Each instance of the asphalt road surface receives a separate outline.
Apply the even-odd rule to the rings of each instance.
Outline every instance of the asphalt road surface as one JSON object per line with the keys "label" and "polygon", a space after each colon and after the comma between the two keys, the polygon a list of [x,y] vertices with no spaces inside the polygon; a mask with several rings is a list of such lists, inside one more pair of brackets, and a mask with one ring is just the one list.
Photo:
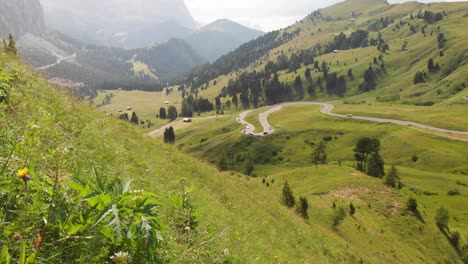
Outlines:
{"label": "asphalt road surface", "polygon": [[326,115],[343,118],[363,120],[380,123],[390,123],[399,125],[416,127],[433,131],[446,133],[455,135],[459,135],[468,136],[468,132],[462,131],[458,131],[434,127],[418,123],[408,121],[391,119],[370,117],[360,116],[354,116],[350,114],[346,115],[335,114],[331,112],[334,108],[334,106],[328,103],[310,102],[291,102],[289,103],[284,103],[276,105],[272,107],[268,110],[259,114],[259,121],[263,128],[263,132],[259,133],[254,133],[255,126],[245,121],[245,117],[253,110],[244,111],[237,117],[237,121],[245,126],[245,129],[240,133],[247,135],[256,137],[269,135],[275,131],[274,127],[269,124],[268,120],[268,116],[272,113],[276,112],[282,109],[283,107],[293,105],[319,105],[323,107],[320,112]]}

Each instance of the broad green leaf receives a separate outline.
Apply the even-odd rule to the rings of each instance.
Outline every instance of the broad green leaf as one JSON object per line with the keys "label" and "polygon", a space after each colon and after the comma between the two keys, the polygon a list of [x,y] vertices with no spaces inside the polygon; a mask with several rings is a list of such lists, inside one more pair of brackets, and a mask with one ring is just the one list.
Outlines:
{"label": "broad green leaf", "polygon": [[112,202],[112,198],[110,195],[106,194],[102,194],[92,197],[87,199],[87,200],[91,207],[96,207],[96,209],[100,211],[104,209]]}
{"label": "broad green leaf", "polygon": [[114,242],[114,234],[113,229],[109,226],[104,226],[101,230],[101,234],[102,234],[108,239]]}

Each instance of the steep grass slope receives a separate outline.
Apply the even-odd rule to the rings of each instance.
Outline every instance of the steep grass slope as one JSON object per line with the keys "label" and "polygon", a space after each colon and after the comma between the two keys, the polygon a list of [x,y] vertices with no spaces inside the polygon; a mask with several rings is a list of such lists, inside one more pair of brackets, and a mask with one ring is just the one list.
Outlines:
{"label": "steep grass slope", "polygon": [[[236,173],[219,173],[211,167],[182,154],[175,148],[144,137],[127,124],[106,116],[51,87],[37,75],[12,59],[0,54],[2,83],[7,83],[8,96],[3,96],[1,106],[1,155],[3,197],[25,197],[30,209],[27,214],[20,213],[10,222],[3,222],[6,216],[18,213],[2,206],[0,225],[3,243],[1,256],[3,261],[7,250],[15,261],[23,256],[37,256],[38,262],[71,261],[91,263],[101,263],[120,250],[136,257],[138,251],[129,251],[130,244],[122,244],[118,247],[112,246],[109,227],[115,227],[115,217],[104,218],[110,225],[103,224],[88,237],[86,233],[66,234],[72,231],[67,223],[60,228],[56,225],[62,215],[74,215],[68,206],[79,205],[80,210],[97,210],[108,200],[102,196],[95,207],[86,207],[87,199],[81,200],[80,192],[90,192],[85,189],[70,191],[67,186],[76,187],[78,183],[87,185],[105,183],[113,190],[109,195],[114,198],[120,182],[134,178],[133,188],[155,193],[159,203],[156,215],[166,223],[160,234],[164,240],[157,251],[153,251],[163,262],[174,263],[252,263],[318,262],[322,263],[363,262],[379,263],[384,259],[389,262],[460,262],[457,253],[437,230],[430,215],[422,211],[427,226],[420,223],[403,209],[407,195],[383,187],[380,181],[368,178],[347,167],[331,166],[293,170],[276,176],[276,181],[267,188],[260,180],[248,178]],[[310,220],[305,220],[282,204],[280,187],[283,180],[290,180],[295,192],[310,199]],[[358,206],[356,217],[345,219],[344,224],[336,229],[330,227],[333,201],[341,207],[352,201]],[[29,191],[38,200],[28,200],[21,178],[15,176],[16,170],[28,167],[32,179],[28,183]],[[51,208],[57,218],[48,218],[44,209],[50,201],[48,192],[41,194],[40,189],[49,190],[65,190],[51,200],[62,201]],[[315,182],[324,178],[322,185],[300,184],[287,174],[307,175],[307,180]],[[37,230],[44,230],[43,217],[48,220],[46,226],[55,226],[40,233],[44,242],[38,243]],[[340,194],[355,189],[367,191],[352,196]],[[106,245],[98,254],[93,249],[98,242]],[[73,219],[75,225],[96,214]],[[17,204],[19,212],[23,212],[24,204],[20,199]],[[81,254],[79,259],[69,259],[72,254]],[[10,206],[14,199],[1,202]],[[385,241],[382,245],[374,246],[377,241]],[[42,249],[33,247],[42,243]],[[54,251],[69,248],[73,250]]]}

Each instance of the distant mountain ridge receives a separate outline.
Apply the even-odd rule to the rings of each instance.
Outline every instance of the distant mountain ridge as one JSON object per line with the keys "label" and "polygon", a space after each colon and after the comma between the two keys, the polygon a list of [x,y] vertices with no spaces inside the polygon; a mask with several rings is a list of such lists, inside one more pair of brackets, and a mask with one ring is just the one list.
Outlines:
{"label": "distant mountain ridge", "polygon": [[139,48],[149,46],[156,42],[164,41],[173,38],[186,36],[198,28],[198,24],[192,17],[183,0],[135,0],[130,2],[119,0],[96,1],[92,0],[68,0],[65,5],[62,0],[41,0],[44,6],[46,21],[47,25],[52,28],[84,42],[92,44],[125,48]]}
{"label": "distant mountain ridge", "polygon": [[48,29],[45,24],[41,3],[37,0],[20,0],[16,1],[0,0],[1,6],[6,8],[0,9],[0,38],[7,38],[10,33],[15,37],[21,58],[50,78],[65,83],[74,83],[76,87],[80,87],[79,94],[91,94],[98,89],[107,89],[119,87],[126,89],[159,89],[161,81],[180,77],[196,66],[206,62],[194,49],[182,40],[169,40],[159,44],[139,49],[124,49],[93,45],[88,45],[81,40],[77,40],[64,34]]}
{"label": "distant mountain ridge", "polygon": [[249,28],[227,19],[219,19],[203,27],[186,38],[185,39],[199,54],[206,58],[211,62],[215,61],[215,60],[240,46],[242,44],[262,36],[264,32]]}

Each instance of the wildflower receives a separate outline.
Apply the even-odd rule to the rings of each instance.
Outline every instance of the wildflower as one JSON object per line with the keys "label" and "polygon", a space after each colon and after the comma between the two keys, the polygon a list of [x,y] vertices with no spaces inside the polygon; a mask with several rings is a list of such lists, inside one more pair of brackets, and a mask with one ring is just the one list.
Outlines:
{"label": "wildflower", "polygon": [[25,168],[21,170],[18,170],[18,171],[17,175],[22,179],[26,182],[31,180],[31,178],[28,174],[28,170],[29,169]]}
{"label": "wildflower", "polygon": [[129,252],[123,252],[121,251],[116,253],[112,256],[109,258],[116,263],[121,264],[126,264],[130,263],[130,257],[128,253]]}
{"label": "wildflower", "polygon": [[17,242],[21,240],[22,238],[23,237],[19,234],[15,234],[13,237],[13,240]]}
{"label": "wildflower", "polygon": [[42,242],[42,238],[40,234],[37,234],[33,244],[35,249],[38,250],[40,249]]}
{"label": "wildflower", "polygon": [[226,249],[223,250],[223,254],[225,255],[229,255],[230,254],[230,250],[226,248]]}

